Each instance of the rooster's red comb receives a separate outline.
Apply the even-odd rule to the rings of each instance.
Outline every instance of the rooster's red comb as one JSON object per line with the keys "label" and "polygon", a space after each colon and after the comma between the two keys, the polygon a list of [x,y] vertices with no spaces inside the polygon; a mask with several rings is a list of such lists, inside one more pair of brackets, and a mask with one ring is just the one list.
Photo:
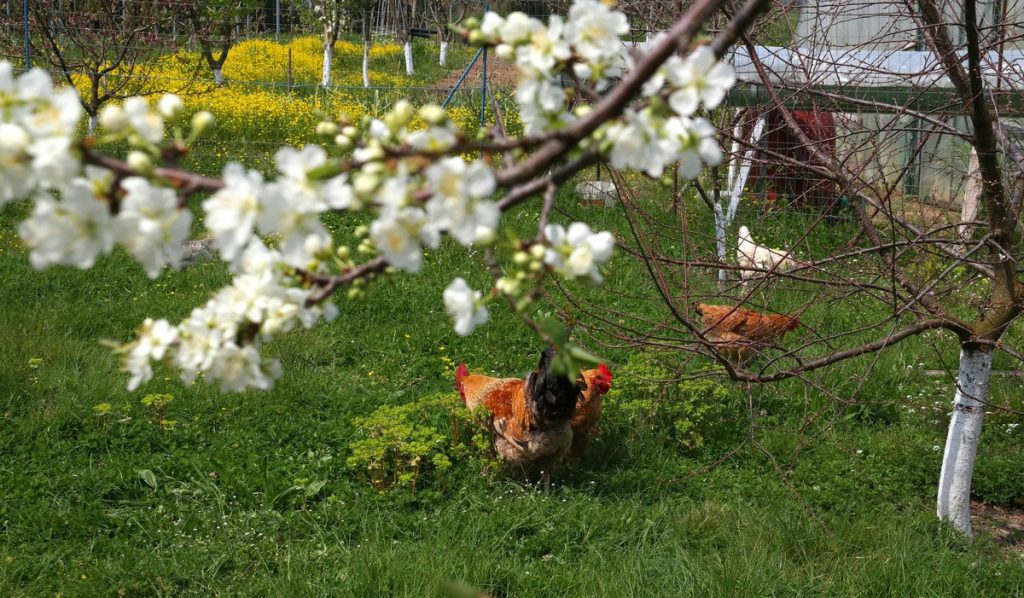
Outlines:
{"label": "rooster's red comb", "polygon": [[598,367],[599,372],[604,376],[610,381],[613,379],[613,375],[609,367],[604,363],[600,363]]}

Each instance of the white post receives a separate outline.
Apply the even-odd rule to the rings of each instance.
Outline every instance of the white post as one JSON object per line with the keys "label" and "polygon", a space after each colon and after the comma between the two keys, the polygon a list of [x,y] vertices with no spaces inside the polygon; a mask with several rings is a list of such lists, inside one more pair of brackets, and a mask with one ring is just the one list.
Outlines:
{"label": "white post", "polygon": [[449,46],[449,42],[443,40],[440,45],[439,54],[439,66],[446,66]]}
{"label": "white post", "polygon": [[972,534],[970,516],[970,490],[976,453],[980,437],[987,400],[993,353],[976,348],[962,347],[961,351],[956,391],[938,487],[937,514],[940,519],[947,520],[957,529],[970,538]]}
{"label": "white post", "polygon": [[405,62],[406,66],[407,75],[411,77],[414,73],[413,62],[413,52],[411,39],[405,42],[404,47]]}
{"label": "white post", "polygon": [[[727,222],[721,204],[716,202],[714,204],[715,226],[715,233],[717,253],[720,263],[724,264],[726,257],[726,234]],[[727,272],[724,268],[720,268],[718,277],[720,284],[725,284],[727,280]]]}
{"label": "white post", "polygon": [[370,87],[369,67],[370,61],[370,40],[364,40],[363,48],[362,77],[364,87]]}
{"label": "white post", "polygon": [[331,83],[331,68],[333,56],[333,44],[325,44],[324,49],[323,61],[322,78],[321,84],[325,87],[329,86]]}

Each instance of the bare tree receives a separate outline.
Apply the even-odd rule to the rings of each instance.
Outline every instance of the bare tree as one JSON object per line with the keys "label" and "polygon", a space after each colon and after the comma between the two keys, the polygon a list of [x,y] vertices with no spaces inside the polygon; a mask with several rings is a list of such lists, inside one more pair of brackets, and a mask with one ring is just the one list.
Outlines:
{"label": "bare tree", "polygon": [[229,50],[237,41],[240,24],[243,20],[251,16],[261,3],[257,0],[204,0],[200,2],[188,1],[177,3],[176,9],[184,15],[191,31],[198,41],[202,55],[212,72],[217,85],[223,84],[223,67],[228,57]]}
{"label": "bare tree", "polygon": [[[651,208],[625,176],[615,176],[634,237],[623,247],[647,266],[654,294],[637,293],[633,300],[655,302],[664,316],[654,319],[597,307],[569,295],[575,320],[630,345],[711,356],[734,380],[765,384],[798,377],[818,392],[828,393],[828,386],[812,376],[838,363],[890,349],[925,334],[931,344],[944,337],[959,348],[959,365],[954,384],[953,408],[937,494],[937,515],[970,536],[970,485],[985,410],[994,409],[987,391],[996,350],[1021,360],[1024,355],[1006,342],[1005,334],[1024,309],[1018,263],[1024,256],[1017,233],[1024,190],[1024,158],[1011,117],[1022,86],[1024,61],[1015,27],[993,23],[989,6],[983,13],[975,0],[940,6],[933,0],[903,4],[818,4],[807,7],[808,35],[789,44],[759,45],[746,35],[734,63],[748,82],[734,93],[749,105],[759,104],[771,114],[757,130],[758,113],[719,116],[723,131],[733,130],[733,162],[760,173],[747,181],[747,198],[758,196],[774,209],[787,200],[804,211],[801,227],[783,232],[766,220],[746,223],[763,250],[778,255],[759,266],[736,266],[709,248],[714,236],[695,229],[684,202],[668,213]],[[775,311],[781,303],[806,331],[797,339],[786,342],[722,336],[690,307],[697,301]],[[824,234],[835,239],[838,230],[827,227],[842,209],[849,209],[856,227],[829,255],[786,263],[812,238]],[[715,175],[694,185],[693,192],[709,206],[722,205],[722,177]],[[842,45],[818,26],[827,21],[859,33],[858,42]],[[842,302],[860,314],[855,320],[833,319],[829,305]],[[962,222],[960,214],[971,214],[969,197],[962,212],[955,204],[973,193],[978,199],[981,216]],[[717,270],[734,273],[718,284]],[[757,351],[761,359],[736,359]],[[749,284],[732,282],[743,273]]]}
{"label": "bare tree", "polygon": [[449,46],[455,36],[449,25],[460,22],[471,8],[472,3],[468,0],[442,0],[435,2],[428,2],[425,6],[425,11],[431,25],[437,29],[439,40],[439,65],[446,66]]}
{"label": "bare tree", "polygon": [[335,45],[340,38],[346,13],[346,0],[313,0],[313,6],[312,10],[319,25],[324,49],[321,85],[328,86],[332,84],[332,74],[333,56]]}
{"label": "bare tree", "polygon": [[[167,92],[184,93],[190,86],[194,77],[193,71],[183,80],[164,80],[157,77],[158,63],[153,59],[160,51],[164,38],[159,35],[160,29],[166,22],[167,14],[162,6],[143,0],[82,0],[71,7],[55,0],[42,0],[31,3],[32,56],[71,85],[79,87],[82,106],[89,116],[89,131],[94,131],[99,110],[109,101],[133,96]],[[79,78],[85,78],[85,85],[79,85]]]}

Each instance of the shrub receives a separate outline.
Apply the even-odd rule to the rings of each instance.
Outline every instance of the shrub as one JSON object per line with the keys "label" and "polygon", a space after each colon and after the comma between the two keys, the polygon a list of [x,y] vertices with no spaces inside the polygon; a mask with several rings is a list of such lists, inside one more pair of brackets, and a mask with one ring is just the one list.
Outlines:
{"label": "shrub", "polygon": [[[489,436],[477,418],[464,407],[456,393],[440,393],[427,396],[407,404],[382,406],[368,416],[356,418],[354,422],[362,437],[349,444],[351,454],[347,461],[348,467],[379,491],[402,489],[414,494],[426,484],[440,482],[455,463],[466,463],[476,460],[490,448]],[[484,465],[489,465],[488,459],[484,457]]]}
{"label": "shrub", "polygon": [[634,356],[616,372],[615,384],[606,398],[606,420],[613,425],[618,423],[626,426],[632,438],[651,433],[664,437],[688,452],[698,452],[709,444],[725,439],[736,426],[729,426],[733,409],[730,405],[728,388],[709,377],[681,379],[649,354],[641,353]]}

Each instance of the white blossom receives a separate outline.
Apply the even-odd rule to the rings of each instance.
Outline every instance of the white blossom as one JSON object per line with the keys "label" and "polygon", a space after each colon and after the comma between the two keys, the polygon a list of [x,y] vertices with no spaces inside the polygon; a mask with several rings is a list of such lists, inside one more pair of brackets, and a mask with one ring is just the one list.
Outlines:
{"label": "white blossom", "polygon": [[444,158],[425,170],[425,176],[434,195],[426,204],[426,211],[430,225],[440,231],[447,230],[460,244],[467,245],[483,241],[483,237],[491,237],[500,217],[500,211],[494,202],[485,200],[495,189],[494,175],[489,167],[478,161],[469,165],[460,157]]}
{"label": "white blossom", "polygon": [[663,174],[665,165],[675,159],[679,142],[670,138],[665,138],[660,130],[660,124],[653,117],[649,109],[636,112],[628,108],[624,113],[623,122],[614,123],[608,127],[607,138],[613,143],[610,155],[612,165],[618,168],[634,168],[645,172],[653,177],[659,177]]}
{"label": "white blossom", "polygon": [[211,233],[224,260],[233,261],[238,257],[249,242],[254,232],[255,223],[260,211],[264,193],[264,184],[262,175],[258,171],[247,170],[239,164],[232,162],[225,167],[223,175],[225,187],[215,193],[202,204],[205,214],[204,224]]}
{"label": "white blossom", "polygon": [[460,277],[452,281],[443,292],[443,297],[446,309],[453,319],[456,333],[461,336],[467,336],[479,325],[485,323],[488,319],[489,315],[486,307],[481,304],[482,293],[470,288],[464,279]]}
{"label": "white blossom", "polygon": [[689,54],[684,61],[672,61],[667,72],[668,81],[676,88],[669,97],[669,102],[674,111],[681,116],[690,116],[697,108],[699,103],[703,102],[705,109],[709,110],[718,106],[724,98],[727,92],[735,84],[735,76],[729,64],[717,61],[710,46],[701,46]]}
{"label": "white blossom", "polygon": [[80,268],[89,268],[94,264],[97,256],[110,252],[115,242],[109,205],[95,196],[91,184],[84,179],[78,178],[68,183],[60,200],[56,199],[48,194],[41,194],[36,200],[31,216],[20,224],[18,228],[20,235],[30,251],[29,256],[34,267],[40,269],[57,264],[71,265]]}
{"label": "white blossom", "polygon": [[177,208],[177,194],[171,189],[154,186],[146,178],[130,177],[120,183],[125,192],[117,218],[116,230],[118,239],[143,267],[151,279],[158,276],[164,265],[169,264],[176,268],[180,266],[183,252],[183,243],[187,239],[192,215],[186,210]]}
{"label": "white blossom", "polygon": [[683,117],[673,117],[668,120],[664,127],[666,137],[677,142],[678,148],[679,174],[691,180],[697,177],[705,166],[714,166],[721,162],[722,155],[720,147],[714,138],[716,130],[710,122],[702,118],[694,119]]}
{"label": "white blossom", "polygon": [[427,216],[422,209],[408,206],[400,208],[388,208],[383,210],[381,216],[373,222],[370,228],[370,237],[390,264],[397,268],[411,272],[418,272],[422,264],[423,246],[436,247],[440,241],[440,236],[436,229],[427,226]]}
{"label": "white blossom", "polygon": [[614,236],[606,231],[595,233],[584,222],[573,222],[567,232],[561,225],[553,224],[544,228],[549,244],[544,256],[545,263],[566,276],[577,278],[587,276],[595,283],[603,282],[603,278],[597,267],[608,261],[614,248]]}
{"label": "white blossom", "polygon": [[163,359],[168,350],[178,339],[178,333],[177,328],[172,326],[165,319],[155,320],[147,318],[138,331],[136,340],[125,348],[124,369],[131,374],[128,390],[133,391],[152,378],[152,371],[151,362]]}
{"label": "white blossom", "polygon": [[209,372],[210,377],[219,381],[221,390],[225,392],[237,392],[248,389],[268,390],[281,374],[280,364],[275,360],[263,361],[257,349],[251,345],[240,346],[229,342],[222,346],[215,355],[210,365]]}
{"label": "white blossom", "polygon": [[132,97],[125,100],[123,104],[124,115],[131,130],[146,142],[156,145],[162,141],[164,134],[164,120],[159,114],[151,110],[145,99],[141,97]]}
{"label": "white blossom", "polygon": [[605,63],[621,53],[623,46],[620,38],[629,32],[629,25],[625,15],[596,0],[576,0],[570,8],[565,29],[565,39],[573,45],[576,52],[583,60],[593,64]]}

